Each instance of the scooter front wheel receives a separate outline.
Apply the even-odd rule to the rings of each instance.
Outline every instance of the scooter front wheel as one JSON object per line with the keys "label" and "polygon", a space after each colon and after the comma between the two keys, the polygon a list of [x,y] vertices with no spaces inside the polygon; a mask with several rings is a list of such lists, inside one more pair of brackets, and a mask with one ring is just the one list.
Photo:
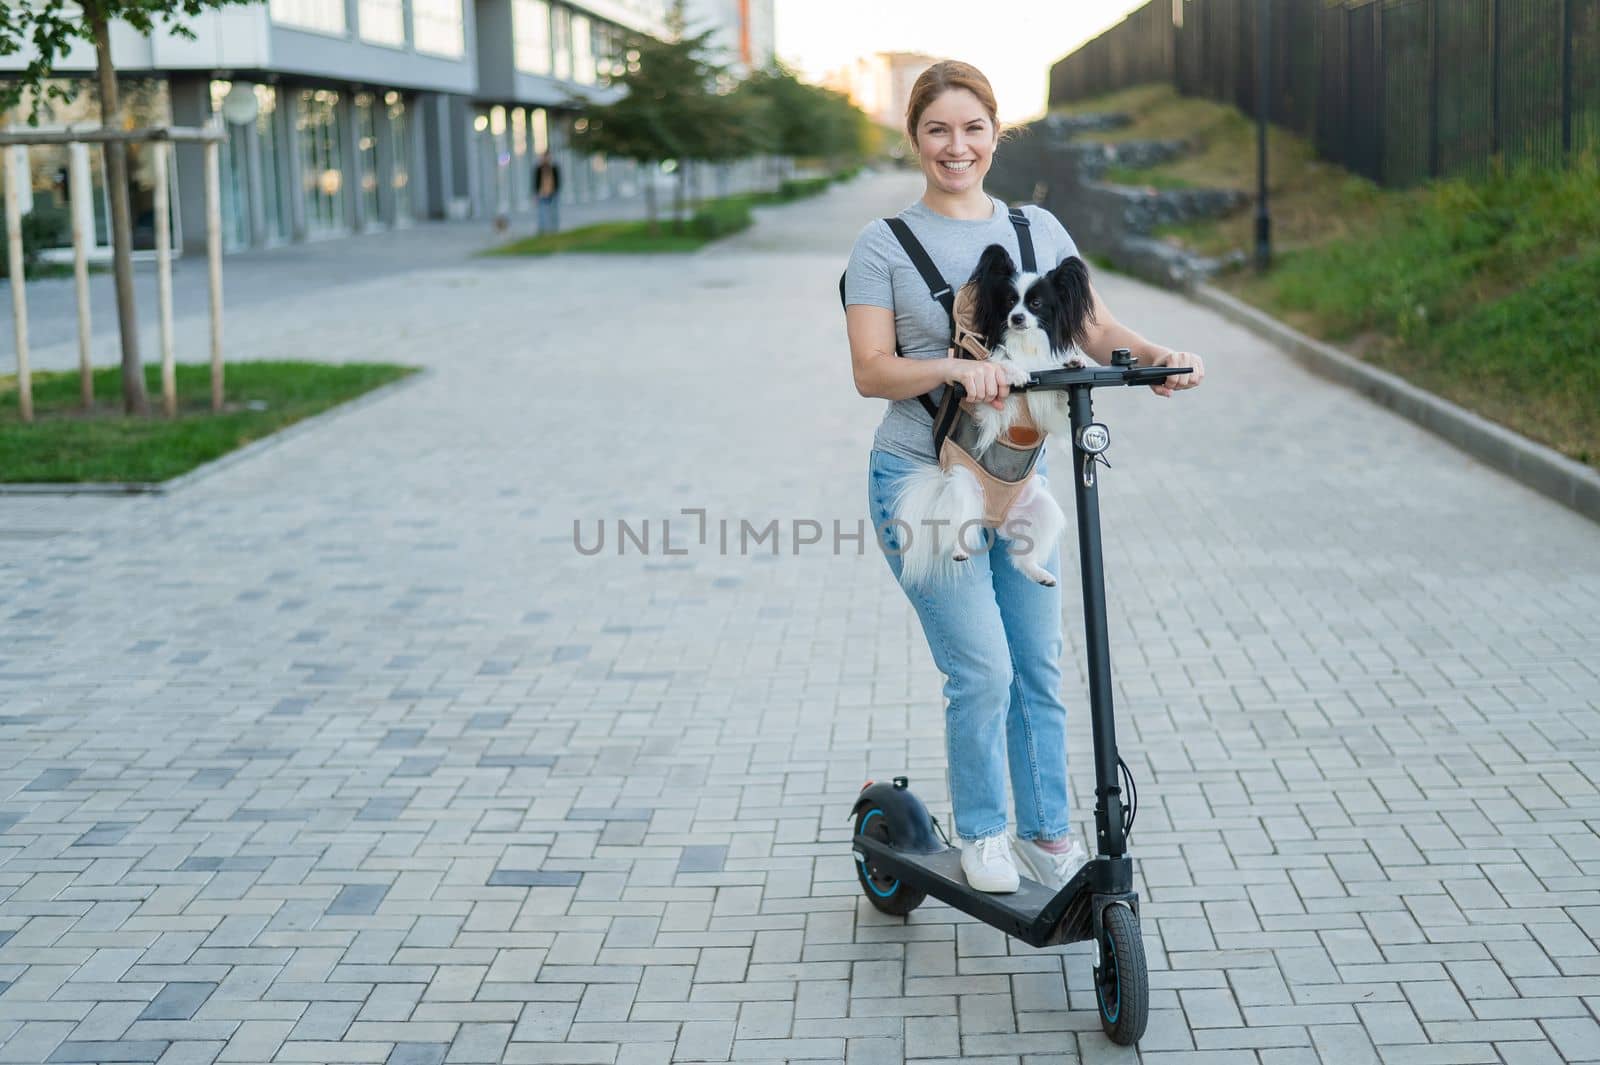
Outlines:
{"label": "scooter front wheel", "polygon": [[[927,893],[910,887],[894,876],[883,873],[870,866],[866,859],[858,858],[856,863],[858,879],[869,902],[882,913],[897,916],[906,916],[925,900]],[[895,842],[891,837],[887,818],[879,807],[871,807],[858,814],[855,833],[893,846]]]}
{"label": "scooter front wheel", "polygon": [[1149,996],[1148,975],[1138,919],[1128,906],[1120,904],[1106,906],[1102,916],[1102,934],[1098,947],[1094,978],[1103,1030],[1114,1043],[1127,1046],[1135,1045],[1145,1032],[1148,1019]]}

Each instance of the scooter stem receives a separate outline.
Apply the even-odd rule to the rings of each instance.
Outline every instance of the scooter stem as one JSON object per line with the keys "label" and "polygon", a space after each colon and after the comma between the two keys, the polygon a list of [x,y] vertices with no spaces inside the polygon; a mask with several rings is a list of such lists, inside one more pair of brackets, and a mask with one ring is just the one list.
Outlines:
{"label": "scooter stem", "polygon": [[[1097,489],[1099,465],[1077,446],[1081,430],[1093,422],[1091,387],[1087,385],[1069,387],[1069,409],[1073,441],[1071,474],[1075,495],[1088,667],[1096,783],[1095,816],[1098,854],[1110,858],[1121,858],[1125,852],[1124,811],[1118,767]],[[1085,459],[1090,459],[1089,476],[1085,477]]]}

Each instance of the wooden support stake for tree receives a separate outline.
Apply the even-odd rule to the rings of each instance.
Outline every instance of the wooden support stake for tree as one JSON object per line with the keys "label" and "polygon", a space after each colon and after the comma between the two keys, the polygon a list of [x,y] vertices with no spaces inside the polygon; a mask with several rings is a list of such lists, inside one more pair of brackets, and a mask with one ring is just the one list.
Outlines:
{"label": "wooden support stake for tree", "polygon": [[[220,142],[213,139],[205,144],[206,237],[210,308],[211,406],[213,412],[221,412],[224,401],[224,373],[222,349],[222,226],[220,184]],[[220,119],[213,119],[212,127],[221,133]]]}
{"label": "wooden support stake for tree", "polygon": [[168,158],[169,146],[163,143],[155,143],[148,146],[153,155],[154,171],[154,217],[160,333],[162,397],[163,412],[169,419],[177,416],[171,275],[170,222],[170,199],[168,185]]}
{"label": "wooden support stake for tree", "polygon": [[92,329],[87,257],[88,244],[93,240],[92,213],[86,226],[85,215],[93,201],[87,144],[74,143],[69,146],[69,193],[78,335],[80,382],[80,399],[85,410],[92,410],[94,405],[94,388],[91,352]]}
{"label": "wooden support stake for tree", "polygon": [[4,206],[10,286],[13,306],[19,412],[23,422],[32,422],[33,416],[23,249],[21,226],[20,190],[28,179],[25,149],[14,147],[4,153],[7,167]]}

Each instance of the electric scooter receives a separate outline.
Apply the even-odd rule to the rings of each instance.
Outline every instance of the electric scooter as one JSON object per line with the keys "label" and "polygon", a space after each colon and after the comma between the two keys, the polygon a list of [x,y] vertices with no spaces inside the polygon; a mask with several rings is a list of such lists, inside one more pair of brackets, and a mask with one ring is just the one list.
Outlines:
{"label": "electric scooter", "polygon": [[1186,367],[1140,367],[1127,349],[1117,349],[1109,366],[1039,371],[1011,391],[1067,391],[1072,432],[1075,495],[1085,621],[1096,784],[1096,855],[1058,893],[1024,877],[1016,893],[991,894],[969,888],[960,867],[959,856],[902,775],[887,783],[867,782],[851,811],[856,823],[852,844],[859,879],[868,902],[883,913],[905,917],[931,895],[1034,947],[1091,940],[1095,945],[1094,979],[1103,1030],[1116,1044],[1133,1045],[1143,1036],[1148,1018],[1148,975],[1139,926],[1139,906],[1127,844],[1137,809],[1137,794],[1130,771],[1118,755],[1115,735],[1096,474],[1111,440],[1107,428],[1093,419],[1091,395],[1093,388],[1155,384],[1192,370]]}

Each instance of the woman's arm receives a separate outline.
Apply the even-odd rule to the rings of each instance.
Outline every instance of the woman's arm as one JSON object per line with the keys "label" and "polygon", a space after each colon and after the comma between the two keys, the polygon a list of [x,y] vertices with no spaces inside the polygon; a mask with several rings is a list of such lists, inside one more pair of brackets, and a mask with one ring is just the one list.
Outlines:
{"label": "woman's arm", "polygon": [[1156,393],[1165,396],[1177,390],[1192,388],[1200,384],[1204,377],[1204,365],[1199,356],[1186,352],[1180,352],[1152,342],[1116,319],[1092,285],[1094,320],[1089,327],[1084,349],[1094,360],[1102,364],[1109,364],[1112,352],[1121,348],[1129,349],[1143,366],[1181,365],[1193,367],[1193,373],[1170,378],[1167,382],[1151,386]]}
{"label": "woman's arm", "polygon": [[998,403],[1010,392],[1001,370],[988,362],[953,358],[914,359],[901,357],[895,354],[894,313],[888,308],[856,303],[845,308],[854,383],[859,395],[894,400],[912,399],[945,384],[960,382],[972,401]]}

